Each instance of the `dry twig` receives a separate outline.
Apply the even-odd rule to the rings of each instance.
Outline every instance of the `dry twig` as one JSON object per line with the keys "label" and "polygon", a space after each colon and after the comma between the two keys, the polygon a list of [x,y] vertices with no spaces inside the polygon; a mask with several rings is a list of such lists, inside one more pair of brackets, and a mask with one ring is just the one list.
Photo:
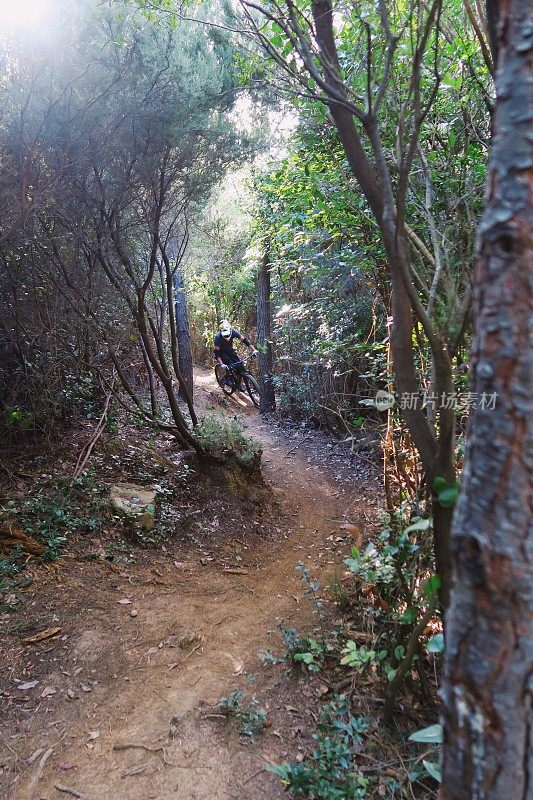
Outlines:
{"label": "dry twig", "polygon": [[53,785],[57,790],[61,792],[69,795],[75,798],[78,798],[78,800],[82,800],[83,796],[80,792],[75,789],[57,783]]}
{"label": "dry twig", "polygon": [[107,415],[113,394],[112,387],[106,397],[106,399],[103,412],[88,443],[84,447],[79,455],[73,475],[72,482],[78,478],[84,469],[97,442],[104,430],[106,421]]}

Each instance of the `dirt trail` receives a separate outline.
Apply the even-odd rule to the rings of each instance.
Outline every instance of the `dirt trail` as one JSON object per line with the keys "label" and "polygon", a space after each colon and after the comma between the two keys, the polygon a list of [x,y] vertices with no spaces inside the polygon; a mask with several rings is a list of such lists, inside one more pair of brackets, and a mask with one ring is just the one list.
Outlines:
{"label": "dirt trail", "polygon": [[[2,796],[9,800],[52,800],[79,795],[88,800],[203,800],[232,797],[272,800],[285,796],[277,779],[265,772],[266,761],[276,761],[297,748],[297,736],[290,728],[298,719],[299,685],[288,685],[279,671],[265,669],[257,658],[261,650],[273,646],[268,634],[281,620],[305,628],[312,619],[294,564],[301,560],[324,572],[347,551],[348,541],[335,541],[344,519],[364,523],[376,484],[358,485],[347,465],[315,463],[301,438],[291,440],[263,421],[247,402],[239,399],[225,402],[229,412],[243,414],[247,431],[264,444],[264,479],[272,486],[284,514],[280,523],[286,528],[277,542],[264,542],[252,556],[257,566],[245,575],[227,574],[213,565],[201,564],[196,553],[176,566],[171,562],[155,571],[131,570],[106,577],[95,564],[80,564],[66,576],[72,598],[96,581],[93,605],[81,608],[69,668],[62,672],[61,656],[50,658],[50,671],[38,688],[55,687],[56,692],[41,700],[32,719],[24,718],[19,730],[4,731],[1,763],[11,765],[1,780],[7,780]],[[252,741],[244,740],[230,725],[213,715],[216,702],[236,688],[256,696],[269,713],[270,727]],[[197,371],[197,393],[205,406],[216,405],[220,394],[210,373]],[[66,691],[74,680],[80,689]]]}

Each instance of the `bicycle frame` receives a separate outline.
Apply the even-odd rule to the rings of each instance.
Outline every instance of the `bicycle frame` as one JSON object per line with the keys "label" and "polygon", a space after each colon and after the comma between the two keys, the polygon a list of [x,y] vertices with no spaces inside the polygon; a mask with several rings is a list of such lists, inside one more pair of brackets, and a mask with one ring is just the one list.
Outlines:
{"label": "bicycle frame", "polygon": [[232,362],[231,364],[225,365],[228,369],[231,369],[235,367],[240,365],[244,366],[252,359],[256,358],[256,356],[252,355],[251,355],[243,359],[242,359],[236,362]]}
{"label": "bicycle frame", "polygon": [[[258,356],[252,354],[246,358],[227,364],[215,364],[215,372],[218,383],[226,394],[230,394],[234,391],[247,392],[255,406],[259,408],[259,386],[255,378],[246,368],[248,361]],[[245,368],[240,373],[239,367]],[[216,373],[220,369],[220,376]],[[228,392],[225,387],[230,387]]]}

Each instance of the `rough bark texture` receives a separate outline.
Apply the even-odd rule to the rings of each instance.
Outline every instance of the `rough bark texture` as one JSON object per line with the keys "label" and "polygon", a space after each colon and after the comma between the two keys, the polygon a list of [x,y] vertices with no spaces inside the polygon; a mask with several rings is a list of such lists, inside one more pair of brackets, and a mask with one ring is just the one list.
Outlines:
{"label": "rough bark texture", "polygon": [[271,322],[270,279],[268,250],[266,250],[260,262],[257,278],[257,340],[259,352],[260,390],[261,390],[260,407],[261,414],[275,411],[275,394],[272,380],[273,372],[273,355],[271,337]]}
{"label": "rough bark texture", "polygon": [[183,277],[181,270],[178,267],[175,271],[173,279],[174,283],[174,298],[176,325],[176,334],[178,349],[178,357],[179,369],[185,381],[191,400],[193,397],[193,364],[192,345],[189,324],[187,299]]}
{"label": "rough bark texture", "polygon": [[497,393],[496,410],[477,408],[471,416],[462,493],[455,519],[453,538],[455,581],[447,628],[447,648],[443,714],[445,734],[442,800],[530,800],[533,796],[533,744],[531,704],[533,647],[533,134],[533,2],[529,0],[507,0],[500,4],[500,12],[495,133],[487,186],[487,207],[480,226],[476,280],[476,336],[473,359],[474,389],[479,395]]}

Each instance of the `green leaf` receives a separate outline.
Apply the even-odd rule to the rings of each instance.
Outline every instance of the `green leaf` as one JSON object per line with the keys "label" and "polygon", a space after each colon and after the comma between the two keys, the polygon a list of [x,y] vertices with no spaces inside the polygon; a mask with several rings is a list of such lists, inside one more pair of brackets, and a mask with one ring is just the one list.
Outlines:
{"label": "green leaf", "polygon": [[445,648],[444,637],[442,633],[439,633],[429,639],[426,645],[426,649],[428,653],[443,653]]}
{"label": "green leaf", "polygon": [[450,508],[454,506],[456,502],[457,498],[459,494],[459,487],[458,483],[453,485],[449,486],[443,490],[438,494],[438,501],[440,505],[446,508]]}
{"label": "green leaf", "polygon": [[450,508],[454,506],[458,497],[460,488],[459,484],[457,482],[449,483],[441,476],[437,476],[434,480],[432,486],[440,505],[446,508]]}
{"label": "green leaf", "polygon": [[356,558],[350,558],[344,559],[343,563],[347,566],[350,571],[356,573],[359,571],[360,566],[359,553]]}
{"label": "green leaf", "polygon": [[424,596],[429,597],[436,594],[440,588],[442,583],[441,579],[439,575],[435,573],[426,581],[422,589]]}
{"label": "green leaf", "polygon": [[404,611],[401,615],[399,619],[400,623],[405,624],[409,624],[415,621],[417,614],[417,610],[418,610],[416,606],[411,606]]}
{"label": "green leaf", "polygon": [[435,724],[415,732],[409,736],[409,740],[412,741],[422,743],[426,743],[443,744],[443,732],[442,725],[437,723]]}
{"label": "green leaf", "polygon": [[448,486],[446,479],[441,476],[436,476],[433,482],[432,487],[436,494],[437,494]]}
{"label": "green leaf", "polygon": [[430,776],[439,783],[441,783],[442,776],[441,773],[441,767],[439,763],[435,762],[430,762],[426,760],[422,761],[424,767]]}
{"label": "green leaf", "polygon": [[276,775],[280,778],[283,783],[289,784],[290,780],[290,763],[285,762],[281,764],[268,763],[266,767],[266,771]]}
{"label": "green leaf", "polygon": [[312,664],[314,660],[314,655],[310,652],[306,652],[304,653],[296,653],[293,657],[294,661],[299,661],[303,662],[307,664]]}
{"label": "green leaf", "polygon": [[408,534],[412,532],[421,531],[425,531],[430,527],[431,523],[431,519],[421,519],[423,518],[417,520],[408,526],[403,532],[404,534]]}
{"label": "green leaf", "polygon": [[405,654],[405,648],[401,645],[400,645],[395,648],[394,652],[395,658],[399,661],[404,658]]}

